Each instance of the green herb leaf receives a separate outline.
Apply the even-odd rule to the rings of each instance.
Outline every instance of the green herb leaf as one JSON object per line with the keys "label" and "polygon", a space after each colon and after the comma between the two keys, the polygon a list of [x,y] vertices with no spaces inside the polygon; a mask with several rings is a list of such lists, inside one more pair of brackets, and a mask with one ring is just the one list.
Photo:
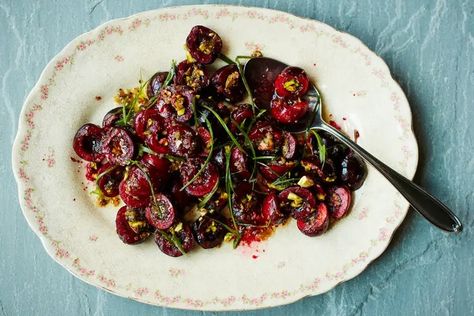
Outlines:
{"label": "green herb leaf", "polygon": [[175,75],[176,71],[176,64],[175,60],[172,60],[170,70],[164,82],[160,88],[160,90],[168,86],[173,79]]}
{"label": "green herb leaf", "polygon": [[235,62],[224,54],[223,53],[219,53],[218,58],[219,56],[219,60],[220,59],[228,64],[235,64]]}
{"label": "green herb leaf", "polygon": [[313,129],[311,129],[312,134],[313,133],[316,138],[318,146],[319,158],[321,162],[322,166],[324,166],[326,158],[326,147],[321,138],[319,134]]}
{"label": "green herb leaf", "polygon": [[207,204],[211,199],[213,195],[214,195],[217,190],[219,186],[219,181],[217,181],[216,185],[214,187],[211,192],[208,193],[198,204],[198,208],[201,208],[207,205]]}

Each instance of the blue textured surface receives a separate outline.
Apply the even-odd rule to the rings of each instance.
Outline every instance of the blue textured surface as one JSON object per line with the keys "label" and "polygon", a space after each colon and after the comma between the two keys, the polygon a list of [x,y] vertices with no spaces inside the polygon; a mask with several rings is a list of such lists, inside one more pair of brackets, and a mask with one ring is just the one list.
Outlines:
{"label": "blue textured surface", "polygon": [[[293,315],[394,315],[474,315],[474,235],[472,230],[474,216],[469,207],[474,204],[473,181],[474,168],[473,149],[474,130],[469,127],[474,118],[473,100],[474,96],[474,0],[402,1],[317,1],[309,0],[269,1],[250,0],[246,1],[219,1],[213,2],[254,6],[263,6],[317,19],[358,37],[386,61],[407,95],[414,113],[415,130],[420,146],[420,162],[416,180],[449,205],[459,214],[466,230],[459,236],[443,234],[411,211],[386,252],[361,275],[324,295],[304,299],[291,305],[254,312],[232,314]],[[24,99],[48,61],[74,37],[110,19],[127,16],[140,11],[181,4],[195,4],[201,1],[116,1],[108,0],[56,1],[0,0],[0,127],[0,247],[0,315],[125,315],[138,314],[193,315],[198,313],[149,306],[109,294],[79,281],[53,261],[43,249],[39,240],[28,227],[19,207],[16,188],[11,169],[11,147],[17,127],[18,116]]]}

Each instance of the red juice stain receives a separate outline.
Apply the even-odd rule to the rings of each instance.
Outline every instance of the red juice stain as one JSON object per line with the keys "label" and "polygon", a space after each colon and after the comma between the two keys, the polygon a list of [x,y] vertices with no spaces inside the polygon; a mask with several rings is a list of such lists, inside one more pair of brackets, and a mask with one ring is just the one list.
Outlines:
{"label": "red juice stain", "polygon": [[254,243],[257,243],[262,241],[268,238],[273,232],[274,231],[272,227],[247,227],[243,232],[242,234],[240,243],[243,245],[250,246]]}
{"label": "red juice stain", "polygon": [[359,131],[356,129],[354,131],[354,140],[357,144],[358,138],[359,140],[360,135]]}
{"label": "red juice stain", "polygon": [[259,257],[256,255],[252,255],[252,259],[257,259]]}
{"label": "red juice stain", "polygon": [[340,125],[333,120],[330,120],[329,123],[331,126],[339,130],[341,130],[341,129]]}

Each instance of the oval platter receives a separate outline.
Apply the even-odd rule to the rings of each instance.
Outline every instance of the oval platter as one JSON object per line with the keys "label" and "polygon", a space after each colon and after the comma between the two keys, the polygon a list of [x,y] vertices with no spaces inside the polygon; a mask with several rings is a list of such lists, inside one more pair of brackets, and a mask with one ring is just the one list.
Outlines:
{"label": "oval platter", "polygon": [[199,249],[179,258],[170,258],[159,252],[152,240],[133,247],[124,244],[116,237],[114,221],[117,207],[97,207],[84,178],[84,165],[76,161],[71,143],[76,130],[86,122],[100,122],[103,115],[114,106],[113,97],[119,88],[136,86],[140,76],[147,78],[158,70],[167,70],[171,59],[185,58],[183,43],[190,29],[197,24],[206,25],[220,34],[224,43],[224,53],[229,56],[246,55],[257,49],[265,55],[305,69],[322,93],[327,113],[350,135],[359,131],[359,144],[409,178],[414,176],[418,159],[418,148],[412,129],[410,107],[403,92],[393,79],[386,64],[355,37],[335,30],[326,24],[267,9],[230,6],[205,5],[166,8],[108,22],[74,39],[48,64],[26,100],[20,116],[17,136],[13,148],[13,169],[17,180],[21,207],[30,226],[39,237],[50,256],[81,280],[115,294],[149,304],[195,310],[246,310],[287,304],[306,296],[324,293],[340,283],[356,276],[386,249],[393,233],[403,220],[409,205],[382,176],[370,168],[364,186],[356,192],[351,213],[321,237],[309,238],[298,232],[294,221],[280,228],[266,241],[233,250],[229,243],[212,250]]}

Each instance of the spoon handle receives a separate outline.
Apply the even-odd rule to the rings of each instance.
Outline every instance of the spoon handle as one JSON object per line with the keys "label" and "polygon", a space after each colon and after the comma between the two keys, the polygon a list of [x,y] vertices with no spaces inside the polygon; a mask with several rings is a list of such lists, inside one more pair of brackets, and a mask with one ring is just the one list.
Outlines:
{"label": "spoon handle", "polygon": [[339,131],[326,123],[322,122],[312,128],[323,130],[331,134],[352,149],[373,166],[383,175],[387,178],[392,185],[403,195],[413,208],[433,224],[441,229],[450,232],[458,232],[462,231],[462,225],[459,219],[453,213],[450,209],[437,199],[422,188],[395,171],[379,160]]}

